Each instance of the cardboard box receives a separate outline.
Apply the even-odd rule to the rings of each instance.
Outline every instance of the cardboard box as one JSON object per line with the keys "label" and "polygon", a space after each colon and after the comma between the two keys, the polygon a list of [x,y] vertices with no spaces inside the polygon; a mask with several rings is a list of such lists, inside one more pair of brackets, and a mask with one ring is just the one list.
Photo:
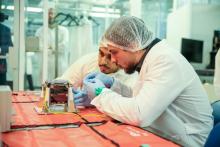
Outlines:
{"label": "cardboard box", "polygon": [[1,132],[5,132],[10,131],[11,124],[12,106],[12,94],[11,90],[9,86],[0,86],[0,120]]}

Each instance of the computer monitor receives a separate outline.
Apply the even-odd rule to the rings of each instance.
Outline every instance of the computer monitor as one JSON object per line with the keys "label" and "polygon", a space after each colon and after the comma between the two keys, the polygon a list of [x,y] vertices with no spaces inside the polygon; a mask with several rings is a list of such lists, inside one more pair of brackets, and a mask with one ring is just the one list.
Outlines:
{"label": "computer monitor", "polygon": [[203,41],[199,40],[192,39],[182,38],[181,48],[181,52],[186,59],[191,63],[203,63]]}

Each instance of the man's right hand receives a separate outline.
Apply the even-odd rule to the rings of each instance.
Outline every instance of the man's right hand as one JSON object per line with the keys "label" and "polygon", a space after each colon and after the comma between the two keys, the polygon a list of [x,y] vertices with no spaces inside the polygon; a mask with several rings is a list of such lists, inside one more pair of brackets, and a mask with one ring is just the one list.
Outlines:
{"label": "man's right hand", "polygon": [[105,87],[110,88],[112,87],[110,86],[112,86],[114,82],[114,78],[109,76],[105,74],[100,72],[100,73],[97,74],[95,78],[101,80],[105,86]]}
{"label": "man's right hand", "polygon": [[96,77],[98,73],[99,72],[92,72],[90,73],[84,77],[83,81],[88,82],[93,79],[96,78]]}
{"label": "man's right hand", "polygon": [[86,92],[82,90],[78,90],[72,89],[74,96],[74,102],[76,106],[93,106],[89,103],[92,101],[88,98],[88,96]]}
{"label": "man's right hand", "polygon": [[89,73],[84,79],[84,81],[88,82],[92,79],[98,79],[104,84],[106,88],[111,88],[111,86],[112,86],[114,82],[114,78],[107,75],[103,73],[99,72],[91,72],[93,73]]}

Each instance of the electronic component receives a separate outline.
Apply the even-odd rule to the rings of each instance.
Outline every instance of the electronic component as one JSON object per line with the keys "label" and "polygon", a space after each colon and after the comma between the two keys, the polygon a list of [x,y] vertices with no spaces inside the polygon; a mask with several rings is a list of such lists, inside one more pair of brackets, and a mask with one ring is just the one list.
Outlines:
{"label": "electronic component", "polygon": [[44,99],[44,103],[43,110],[44,112],[53,113],[72,112],[76,112],[77,110],[74,104],[74,98],[72,90],[72,86],[68,81],[64,80],[54,80],[50,82],[45,82],[42,87],[42,95]]}

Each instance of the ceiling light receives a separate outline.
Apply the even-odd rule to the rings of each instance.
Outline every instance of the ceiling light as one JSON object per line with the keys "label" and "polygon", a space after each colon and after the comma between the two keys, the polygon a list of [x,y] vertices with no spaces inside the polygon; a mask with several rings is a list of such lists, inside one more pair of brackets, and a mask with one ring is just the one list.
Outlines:
{"label": "ceiling light", "polygon": [[26,11],[27,10],[29,12],[42,12],[42,8],[31,7],[27,7]]}
{"label": "ceiling light", "polygon": [[1,9],[5,9],[5,5],[3,5],[2,4]]}

